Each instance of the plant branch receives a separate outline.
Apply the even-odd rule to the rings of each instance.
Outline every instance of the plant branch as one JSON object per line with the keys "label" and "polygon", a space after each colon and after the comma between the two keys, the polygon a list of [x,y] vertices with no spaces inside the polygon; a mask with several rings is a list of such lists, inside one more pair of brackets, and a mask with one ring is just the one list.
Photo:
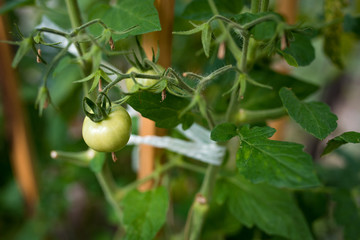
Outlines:
{"label": "plant branch", "polygon": [[234,117],[233,121],[237,124],[241,124],[248,123],[258,122],[270,119],[275,119],[280,117],[286,114],[286,112],[285,108],[281,107],[279,108],[270,109],[262,110],[258,110],[252,111],[250,110],[240,109]]}
{"label": "plant branch", "polygon": [[96,176],[99,183],[104,193],[107,200],[113,208],[118,218],[119,222],[119,228],[121,228],[122,218],[123,213],[115,197],[115,183],[113,179],[112,175],[108,166],[105,161],[105,163],[102,170],[98,173],[96,173]]}
{"label": "plant branch", "polygon": [[[226,39],[227,45],[234,57],[237,61],[240,61],[241,51],[238,47],[225,26],[221,21],[219,24],[221,31],[225,33],[226,35]],[[214,15],[219,15],[219,11],[217,9],[215,4],[213,0],[208,0],[208,3]]]}
{"label": "plant branch", "polygon": [[[83,25],[82,22],[80,11],[77,0],[66,0],[66,2],[67,8],[71,23],[73,29],[76,29],[82,26]],[[79,54],[82,56],[87,50],[87,44],[83,43],[80,43],[79,45],[80,47],[79,51],[80,50]]]}
{"label": "plant branch", "polygon": [[[241,63],[238,63],[240,69],[239,69],[242,73],[246,73],[247,71],[247,58],[248,48],[250,36],[248,32],[249,31],[244,31],[243,34],[243,47],[242,56],[240,62]],[[228,122],[231,118],[231,115],[233,111],[237,101],[237,93],[238,89],[236,88],[234,88],[231,93],[229,105],[226,112],[226,119]]]}
{"label": "plant branch", "polygon": [[263,12],[267,12],[269,7],[269,0],[261,0],[261,6],[260,11]]}
{"label": "plant branch", "polygon": [[270,20],[278,22],[279,20],[279,19],[276,15],[272,14],[268,14],[268,15],[258,18],[248,23],[243,25],[243,29],[249,29],[258,24],[266,21],[272,21]]}
{"label": "plant branch", "polygon": [[158,167],[155,171],[143,178],[137,180],[121,188],[116,192],[115,197],[116,200],[119,201],[130,191],[137,188],[137,187],[150,180],[158,178],[161,174],[170,170],[179,165],[180,167],[180,164],[176,161],[172,161]]}
{"label": "plant branch", "polygon": [[260,0],[251,0],[251,13],[258,13],[260,9]]}

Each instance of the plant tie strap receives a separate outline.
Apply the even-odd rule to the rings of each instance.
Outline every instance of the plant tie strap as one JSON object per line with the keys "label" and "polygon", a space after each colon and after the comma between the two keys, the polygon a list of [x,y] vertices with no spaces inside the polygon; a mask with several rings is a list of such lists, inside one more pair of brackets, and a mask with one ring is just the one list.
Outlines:
{"label": "plant tie strap", "polygon": [[215,165],[221,165],[223,159],[226,151],[226,147],[220,146],[210,139],[210,131],[194,123],[190,128],[184,131],[179,125],[177,129],[188,138],[191,140],[189,141],[183,140],[166,136],[165,137],[153,136],[143,136],[131,135],[128,145],[135,145],[144,144],[153,146],[159,148],[163,148],[203,162]]}

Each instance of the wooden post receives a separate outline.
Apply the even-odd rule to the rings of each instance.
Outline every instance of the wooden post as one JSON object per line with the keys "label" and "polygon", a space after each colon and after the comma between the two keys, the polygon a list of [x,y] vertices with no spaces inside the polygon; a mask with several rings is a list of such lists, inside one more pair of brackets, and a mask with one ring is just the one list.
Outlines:
{"label": "wooden post", "polygon": [[[298,5],[298,0],[277,0],[276,9],[277,12],[284,16],[288,24],[296,24]],[[288,121],[288,117],[283,117],[281,118],[276,120],[270,121],[268,121],[268,125],[276,129],[277,130],[275,134],[273,135],[271,139],[276,140],[281,140],[284,138],[285,132],[285,128]],[[288,65],[284,62],[282,62],[275,66],[275,70],[279,72],[284,74],[289,73],[290,70]]]}
{"label": "wooden post", "polygon": [[[156,0],[155,5],[158,11],[162,30],[159,32],[154,32],[143,35],[143,46],[149,59],[152,57],[152,47],[156,53],[156,51],[159,44],[160,49],[160,57],[158,63],[164,67],[169,67],[171,64],[172,35],[174,12],[174,0]],[[157,156],[159,156],[159,151],[154,147],[147,145],[140,145],[140,159],[138,177],[140,179],[150,174],[154,171],[154,161]],[[141,117],[139,134],[142,136],[151,135],[166,135],[166,130],[164,129],[156,128],[154,122],[146,118]],[[143,191],[148,190],[152,187],[152,183],[150,180],[138,188]]]}
{"label": "wooden post", "polygon": [[[11,145],[11,163],[15,176],[17,182],[24,197],[28,214],[32,214],[34,212],[38,198],[38,190],[35,177],[29,138],[25,119],[26,119],[21,100],[19,94],[16,75],[11,66],[13,55],[12,56],[10,45],[0,43],[0,71],[1,75],[0,80],[0,88],[5,118],[5,126],[8,139]],[[7,39],[7,33],[3,16],[0,16],[0,39],[4,40]],[[35,56],[33,61],[36,61]]]}

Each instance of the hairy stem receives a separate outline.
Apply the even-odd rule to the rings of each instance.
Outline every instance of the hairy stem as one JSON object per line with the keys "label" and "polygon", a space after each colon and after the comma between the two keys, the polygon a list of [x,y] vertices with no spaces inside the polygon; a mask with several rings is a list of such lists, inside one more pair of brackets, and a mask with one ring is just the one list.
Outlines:
{"label": "hairy stem", "polygon": [[[248,32],[244,30],[243,35],[243,47],[242,56],[239,64],[239,61],[238,64],[241,72],[244,73],[248,72],[247,71],[247,58],[248,48],[250,37]],[[237,102],[237,93],[238,89],[236,88],[234,88],[231,94],[229,105],[226,112],[226,119],[228,122],[231,118],[231,115]]]}
{"label": "hairy stem", "polygon": [[[82,26],[82,21],[79,6],[77,0],[66,0],[66,3],[71,23],[73,29],[77,29],[78,27]],[[81,43],[79,44],[80,48],[80,51],[82,51],[78,54],[82,55],[87,51],[87,47],[85,43]]]}
{"label": "hairy stem", "polygon": [[260,23],[267,21],[277,21],[275,22],[279,21],[279,19],[276,15],[272,14],[270,14],[265,16],[264,16],[256,19],[248,23],[243,25],[244,30],[245,29],[249,29],[254,26]]}
{"label": "hairy stem", "polygon": [[[66,0],[67,10],[70,18],[71,24],[73,29],[76,29],[82,26],[82,22],[81,17],[79,6],[77,0]],[[82,64],[82,68],[84,75],[84,76],[88,76],[91,72],[92,61],[85,62],[87,61],[83,60],[82,59],[83,66]],[[78,51],[80,56],[83,56],[84,52],[85,54],[88,48],[88,44],[84,42],[82,43],[76,43],[74,44],[76,47]],[[84,94],[89,97],[94,98],[94,96],[88,96],[89,83],[83,83]]]}

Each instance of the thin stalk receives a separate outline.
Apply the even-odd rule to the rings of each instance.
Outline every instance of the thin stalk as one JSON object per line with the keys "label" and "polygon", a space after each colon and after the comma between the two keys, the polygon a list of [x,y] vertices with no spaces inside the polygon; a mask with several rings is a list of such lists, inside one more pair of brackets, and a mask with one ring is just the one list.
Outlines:
{"label": "thin stalk", "polygon": [[168,67],[167,72],[169,72],[174,75],[174,76],[179,83],[182,88],[183,88],[190,93],[194,93],[195,90],[191,88],[188,84],[184,82],[180,76],[171,68],[169,68]]}
{"label": "thin stalk", "polygon": [[117,216],[119,221],[119,226],[121,229],[122,218],[123,214],[121,209],[115,197],[114,193],[116,188],[115,189],[115,184],[109,168],[107,164],[105,163],[102,170],[98,173],[96,173],[96,176],[99,183],[104,193],[107,200],[111,205]]}
{"label": "thin stalk", "polygon": [[186,170],[193,171],[198,173],[205,174],[206,172],[206,168],[190,163],[184,161],[180,161],[182,162],[179,162],[177,166],[180,168],[182,168]]}
{"label": "thin stalk", "polygon": [[268,15],[267,15],[254,20],[248,23],[243,25],[243,28],[247,30],[256,25],[263,22],[272,20],[277,22],[279,20],[277,16],[272,14]]}
{"label": "thin stalk", "polygon": [[[71,24],[73,29],[76,29],[82,26],[82,23],[80,11],[77,0],[66,0],[66,2],[68,14],[70,18]],[[82,43],[76,43],[74,44],[78,51],[81,57],[87,52],[88,44],[84,42]],[[91,68],[92,64],[91,60],[87,62],[83,59],[82,62],[83,63],[82,68],[84,75],[87,76],[91,73]],[[94,96],[89,96],[89,95],[88,91],[84,91],[90,88],[88,87],[90,86],[85,86],[83,87],[85,96],[89,97],[94,98]],[[87,85],[90,83],[83,83],[83,85]]]}
{"label": "thin stalk", "polygon": [[[77,0],[66,0],[66,3],[71,23],[73,29],[78,29],[76,28],[83,26],[82,21],[79,6]],[[78,54],[83,55],[87,50],[87,44],[83,43],[79,43],[80,51],[82,51]]]}
{"label": "thin stalk", "polygon": [[69,34],[68,33],[53,29],[45,27],[41,28],[35,30],[38,32],[44,32],[53,34],[67,38],[69,37]]}
{"label": "thin stalk", "polygon": [[262,0],[261,2],[261,6],[260,11],[263,12],[267,12],[269,7],[269,0]]}
{"label": "thin stalk", "polygon": [[236,124],[240,124],[258,122],[263,121],[269,119],[275,119],[280,117],[286,114],[286,112],[285,108],[281,107],[279,108],[270,109],[262,110],[256,110],[254,111],[241,109],[233,119]]}
{"label": "thin stalk", "polygon": [[103,92],[107,92],[118,83],[124,79],[131,78],[132,76],[136,78],[142,78],[158,80],[162,78],[162,76],[160,75],[151,75],[139,73],[131,72],[133,73],[126,74],[116,73],[118,76],[115,80],[110,83],[105,87],[103,88]]}
{"label": "thin stalk", "polygon": [[[228,47],[232,53],[234,57],[237,61],[240,61],[241,54],[241,50],[238,47],[225,26],[221,21],[219,24],[219,25],[222,32],[226,33],[226,42]],[[208,3],[214,15],[219,15],[219,11],[217,9],[215,4],[213,0],[208,0]]]}
{"label": "thin stalk", "polygon": [[126,195],[126,193],[137,188],[137,187],[150,180],[158,178],[161,174],[170,170],[177,166],[178,166],[179,163],[175,161],[172,161],[158,167],[155,171],[143,178],[137,180],[125,186],[118,190],[117,191],[115,195],[115,199],[120,200]]}
{"label": "thin stalk", "polygon": [[[244,30],[243,35],[243,47],[242,56],[239,64],[239,61],[238,63],[240,70],[242,73],[246,73],[247,71],[247,57],[249,41],[250,37],[248,32]],[[235,87],[232,91],[230,99],[229,105],[226,112],[226,119],[228,122],[231,118],[231,115],[236,104],[237,100],[237,93],[238,89],[236,88]]]}
{"label": "thin stalk", "polygon": [[210,203],[214,186],[215,186],[217,174],[219,169],[219,166],[212,165],[210,164],[207,169],[205,175],[202,185],[199,192],[195,198],[195,200],[192,206],[191,213],[192,215],[190,219],[189,229],[188,234],[189,232],[188,240],[196,240],[200,238],[202,227],[204,223],[206,214],[207,214],[210,207]]}
{"label": "thin stalk", "polygon": [[237,101],[237,95],[238,89],[236,88],[234,89],[233,89],[231,93],[229,105],[227,109],[225,117],[226,121],[229,121],[230,120],[232,111]]}
{"label": "thin stalk", "polygon": [[251,0],[251,13],[258,13],[260,9],[260,0]]}
{"label": "thin stalk", "polygon": [[107,29],[108,28],[104,22],[102,20],[98,19],[93,19],[95,20],[92,20],[86,23],[75,28],[70,35],[73,36],[75,36],[79,31],[83,30],[88,27],[92,25],[97,24],[101,25],[104,29]]}

